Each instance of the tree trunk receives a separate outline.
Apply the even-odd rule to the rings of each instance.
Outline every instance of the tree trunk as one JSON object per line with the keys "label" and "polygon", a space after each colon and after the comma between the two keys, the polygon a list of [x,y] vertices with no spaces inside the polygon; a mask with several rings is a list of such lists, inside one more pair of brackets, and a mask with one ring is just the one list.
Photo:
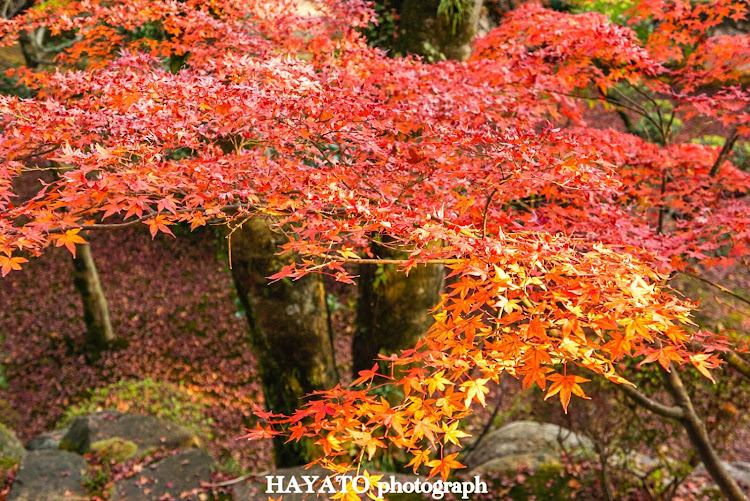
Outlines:
{"label": "tree trunk", "polygon": [[[234,282],[249,323],[250,340],[258,361],[267,410],[276,413],[292,414],[300,406],[302,397],[314,391],[329,389],[336,385],[338,380],[328,319],[328,311],[322,279],[319,275],[309,275],[295,281],[286,278],[269,285],[267,277],[280,271],[283,266],[292,262],[294,258],[292,254],[275,255],[286,240],[283,235],[272,230],[268,219],[256,217],[247,221],[231,235],[231,265]],[[276,466],[282,467],[294,466],[307,463],[312,459],[309,441],[284,443],[284,438],[274,440]]]}
{"label": "tree trunk", "polygon": [[26,66],[33,69],[38,67],[38,57],[28,32],[23,31],[19,36],[19,44],[26,63]]}
{"label": "tree trunk", "polygon": [[665,383],[677,406],[683,410],[684,414],[681,421],[706,470],[729,501],[748,501],[747,497],[732,476],[728,473],[713,446],[704,424],[695,411],[689,396],[675,368],[669,372],[663,371]]}
{"label": "tree trunk", "polygon": [[[392,353],[400,349],[413,347],[419,337],[425,334],[434,321],[429,310],[438,303],[444,280],[444,267],[440,265],[422,265],[410,271],[408,278],[390,265],[382,266],[363,263],[360,268],[357,326],[352,343],[353,371],[355,378],[359,371],[371,368],[374,360],[380,352]],[[449,59],[466,60],[471,52],[471,43],[476,33],[483,0],[454,0],[462,3],[462,11],[439,15],[438,10],[442,2],[447,5],[451,0],[397,0],[388,4],[400,11],[399,31],[395,44],[396,52],[404,54],[410,53],[433,57],[439,53]],[[404,258],[405,254],[377,245],[372,251],[382,258]]]}
{"label": "tree trunk", "polygon": [[666,388],[671,395],[675,405],[666,405],[653,400],[627,384],[617,385],[620,389],[633,399],[633,401],[656,414],[679,422],[685,429],[689,438],[706,470],[719,487],[723,494],[731,501],[749,501],[734,479],[727,471],[712,444],[704,423],[696,413],[689,396],[676,369],[672,367],[669,372],[661,370]]}
{"label": "tree trunk", "polygon": [[35,0],[4,0],[0,9],[0,16],[7,19],[11,19],[16,16],[24,12],[30,8],[35,2]]}
{"label": "tree trunk", "polygon": [[84,313],[83,317],[86,327],[86,339],[87,349],[92,352],[102,351],[111,345],[115,338],[110,319],[108,304],[100,282],[96,265],[89,244],[84,244],[76,247],[76,256],[73,260],[74,270],[74,284],[82,299]]}
{"label": "tree trunk", "polygon": [[[76,246],[76,257],[72,259],[74,268],[73,277],[74,285],[81,298],[83,309],[83,317],[86,328],[86,350],[95,360],[101,352],[111,347],[115,341],[115,337],[110,318],[108,302],[99,277],[97,267],[92,253],[90,243]],[[53,175],[56,181],[60,179],[58,171],[52,169]]]}
{"label": "tree trunk", "polygon": [[[390,354],[400,349],[414,347],[418,338],[425,334],[434,321],[429,311],[439,300],[439,295],[443,288],[444,270],[443,265],[421,265],[411,270],[408,277],[391,265],[361,264],[360,271],[357,322],[357,328],[352,342],[353,372],[355,376],[362,370],[371,368],[374,360],[381,351]],[[406,255],[379,246],[372,251],[382,258],[402,258]]]}
{"label": "tree trunk", "polygon": [[438,9],[442,1],[448,3],[451,0],[403,0],[397,38],[395,42],[396,52],[403,54],[417,54],[429,57],[434,57],[439,54],[444,55],[447,59],[464,60],[468,58],[471,53],[471,43],[476,33],[482,5],[482,0],[453,0],[462,4],[462,9],[460,13],[449,7],[449,15],[438,15]]}
{"label": "tree trunk", "polygon": [[[96,356],[102,351],[110,347],[115,340],[114,332],[111,323],[107,299],[104,293],[89,243],[76,246],[76,256],[73,260],[74,272],[74,286],[79,293],[82,301],[84,322],[86,327],[86,348],[89,353]],[[25,31],[19,36],[19,42],[26,64],[30,68],[37,68],[39,64],[40,54],[31,36],[38,36],[38,31],[30,33]],[[27,11],[36,2],[33,0],[6,1],[4,14],[8,19]],[[60,179],[58,172],[52,169],[55,181]]]}

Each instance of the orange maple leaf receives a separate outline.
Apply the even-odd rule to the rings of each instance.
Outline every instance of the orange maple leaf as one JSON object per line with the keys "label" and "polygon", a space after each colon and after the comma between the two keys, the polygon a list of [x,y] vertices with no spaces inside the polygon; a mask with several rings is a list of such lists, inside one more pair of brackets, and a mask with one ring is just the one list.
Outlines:
{"label": "orange maple leaf", "polygon": [[544,398],[545,400],[559,393],[561,402],[565,413],[567,414],[567,410],[572,394],[584,399],[590,399],[585,394],[579,383],[587,382],[591,380],[580,376],[574,375],[567,376],[560,374],[554,374],[546,377],[553,382]]}
{"label": "orange maple leaf", "polygon": [[74,229],[68,230],[63,234],[55,236],[55,246],[58,247],[65,246],[68,251],[72,254],[75,259],[76,255],[76,244],[86,244],[86,242],[78,233],[81,231],[79,227],[78,229]]}
{"label": "orange maple leaf", "polygon": [[153,239],[159,231],[166,233],[174,237],[174,235],[167,225],[175,224],[165,219],[167,218],[163,215],[159,215],[152,219],[145,221],[146,224],[148,224],[152,238]]}
{"label": "orange maple leaf", "polygon": [[431,478],[439,473],[444,481],[447,479],[452,469],[456,469],[465,468],[465,466],[459,462],[455,460],[456,456],[460,453],[453,453],[441,459],[437,459],[427,462],[426,465],[431,468],[428,478]]}
{"label": "orange maple leaf", "polygon": [[419,466],[423,463],[427,464],[429,457],[429,450],[419,450],[415,452],[411,451],[412,457],[410,462],[405,465],[408,466],[413,466],[414,473],[416,473]]}
{"label": "orange maple leaf", "polygon": [[0,265],[2,272],[2,276],[5,277],[10,271],[15,270],[20,270],[21,268],[20,263],[27,262],[28,260],[22,257],[16,257],[4,256],[0,255]]}
{"label": "orange maple leaf", "polygon": [[489,392],[489,389],[485,386],[489,379],[487,378],[479,378],[479,379],[467,381],[461,384],[462,389],[466,394],[464,406],[468,407],[473,398],[484,407],[486,407],[485,394]]}
{"label": "orange maple leaf", "polygon": [[703,375],[714,383],[716,383],[709,370],[717,367],[718,365],[715,355],[703,354],[696,354],[689,356],[690,361],[697,370]]}

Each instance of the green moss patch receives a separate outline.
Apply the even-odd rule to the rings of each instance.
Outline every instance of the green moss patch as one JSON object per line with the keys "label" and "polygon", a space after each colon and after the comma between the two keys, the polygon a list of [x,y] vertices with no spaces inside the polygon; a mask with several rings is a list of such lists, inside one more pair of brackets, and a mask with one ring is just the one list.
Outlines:
{"label": "green moss patch", "polygon": [[109,439],[98,441],[91,444],[91,450],[105,459],[119,463],[126,461],[136,456],[138,446],[134,442],[117,437]]}

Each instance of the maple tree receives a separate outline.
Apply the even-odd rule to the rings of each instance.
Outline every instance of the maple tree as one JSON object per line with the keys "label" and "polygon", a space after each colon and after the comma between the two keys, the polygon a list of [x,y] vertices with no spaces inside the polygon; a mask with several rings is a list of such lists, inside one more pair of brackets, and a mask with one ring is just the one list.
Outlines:
{"label": "maple tree", "polygon": [[[675,116],[712,118],[732,129],[727,145],[748,133],[748,91],[739,84],[748,71],[748,36],[706,34],[727,18],[744,19],[747,7],[738,1],[701,2],[644,0],[635,4],[632,20],[655,26],[646,40],[596,13],[571,15],[528,4],[510,14],[499,28],[477,41],[470,61],[429,64],[417,59],[393,59],[367,45],[358,31],[374,19],[365,2],[327,0],[316,3],[317,13],[296,13],[294,1],[120,1],[47,2],[2,25],[3,43],[12,44],[22,32],[43,28],[53,37],[68,37],[55,73],[20,67],[12,75],[36,93],[34,99],[0,96],[0,263],[4,277],[49,246],[79,245],[80,232],[146,225],[154,236],[176,225],[228,224],[230,230],[263,219],[284,237],[279,250],[295,256],[269,277],[272,282],[291,282],[319,272],[353,283],[347,263],[395,265],[405,273],[425,264],[445,264],[450,283],[434,313],[434,324],[414,348],[390,357],[391,371],[363,370],[353,386],[318,391],[291,416],[259,411],[264,421],[249,437],[308,438],[322,448],[320,463],[338,473],[350,469],[350,443],[370,458],[389,445],[409,452],[413,469],[425,465],[444,478],[461,466],[451,448],[464,437],[456,428],[504,372],[521,379],[525,388],[537,385],[567,408],[573,395],[585,398],[585,371],[628,386],[615,364],[625,356],[664,366],[675,389],[678,366],[690,365],[708,376],[728,348],[743,349],[740,342],[688,328],[692,303],[673,294],[664,282],[671,272],[747,260],[749,176],[726,161],[728,154],[707,146],[671,142]],[[583,103],[594,99],[644,118],[656,140],[586,126]],[[59,167],[59,180],[43,185],[32,198],[15,201],[14,180],[33,169]],[[409,255],[405,258],[376,258],[372,248],[385,242]],[[403,400],[394,404],[373,391],[386,384],[401,388]]]}

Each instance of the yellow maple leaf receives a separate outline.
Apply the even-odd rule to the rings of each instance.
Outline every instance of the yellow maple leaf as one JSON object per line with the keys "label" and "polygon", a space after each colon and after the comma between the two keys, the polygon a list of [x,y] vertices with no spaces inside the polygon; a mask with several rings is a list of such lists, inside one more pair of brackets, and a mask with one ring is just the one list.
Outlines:
{"label": "yellow maple leaf", "polygon": [[485,394],[489,392],[489,389],[484,385],[490,380],[487,378],[479,378],[479,379],[467,381],[461,384],[461,387],[466,395],[464,406],[468,407],[471,401],[475,400],[484,407],[486,407]]}
{"label": "yellow maple leaf", "polygon": [[459,440],[457,440],[461,438],[470,437],[471,435],[457,429],[460,422],[456,421],[450,425],[442,424],[442,428],[445,433],[443,439],[445,444],[446,443],[450,442],[456,445],[460,445]]}

